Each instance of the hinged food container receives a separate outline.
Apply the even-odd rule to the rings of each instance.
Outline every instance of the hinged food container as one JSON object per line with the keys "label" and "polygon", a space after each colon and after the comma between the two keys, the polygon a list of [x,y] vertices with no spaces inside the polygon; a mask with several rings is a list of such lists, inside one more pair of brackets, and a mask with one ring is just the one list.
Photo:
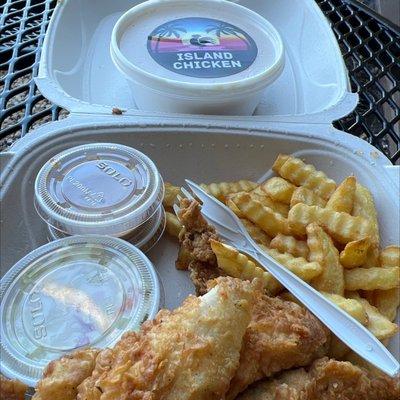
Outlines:
{"label": "hinged food container", "polygon": [[[21,258],[47,241],[45,224],[36,213],[34,206],[34,182],[39,170],[51,157],[71,147],[96,142],[117,143],[138,149],[155,162],[164,180],[182,185],[186,177],[198,182],[229,181],[239,179],[256,180],[271,173],[270,168],[278,153],[292,153],[315,165],[337,181],[353,174],[372,191],[376,202],[381,230],[382,246],[399,242],[399,169],[374,147],[362,140],[333,128],[332,122],[351,112],[357,104],[358,96],[351,92],[345,66],[337,43],[327,21],[313,0],[270,1],[246,0],[237,2],[264,16],[280,32],[285,48],[285,67],[279,78],[264,91],[261,102],[251,117],[171,114],[139,111],[134,103],[127,82],[111,61],[109,48],[110,36],[115,23],[124,12],[139,2],[127,0],[64,0],[58,4],[51,21],[43,48],[37,84],[42,94],[53,102],[69,110],[70,116],[65,120],[45,125],[20,140],[6,152],[0,153],[2,192],[2,244],[1,271],[2,275]],[[164,307],[175,308],[193,289],[187,273],[175,269],[177,242],[165,235],[147,255],[157,269],[165,294]],[[399,340],[397,336],[391,343],[391,350],[398,356]]]}

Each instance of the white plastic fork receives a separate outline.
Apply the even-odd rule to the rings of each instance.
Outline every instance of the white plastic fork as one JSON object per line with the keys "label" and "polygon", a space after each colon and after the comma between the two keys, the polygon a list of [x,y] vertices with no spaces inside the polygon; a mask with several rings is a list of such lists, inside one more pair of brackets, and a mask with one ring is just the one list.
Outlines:
{"label": "white plastic fork", "polygon": [[[400,373],[400,364],[379,340],[361,324],[334,304],[328,300],[312,287],[300,279],[290,271],[279,264],[270,256],[264,252],[250,236],[238,217],[227,207],[215,198],[206,193],[202,188],[190,180],[185,180],[191,191],[202,203],[201,213],[209,223],[213,225],[221,237],[239,250],[250,255],[258,261],[260,265],[284,286],[318,318],[340,339],[349,347],[366,360],[390,376],[394,377]],[[182,192],[188,199],[193,199],[192,194],[182,187]],[[174,204],[174,210],[179,218],[179,207]]]}

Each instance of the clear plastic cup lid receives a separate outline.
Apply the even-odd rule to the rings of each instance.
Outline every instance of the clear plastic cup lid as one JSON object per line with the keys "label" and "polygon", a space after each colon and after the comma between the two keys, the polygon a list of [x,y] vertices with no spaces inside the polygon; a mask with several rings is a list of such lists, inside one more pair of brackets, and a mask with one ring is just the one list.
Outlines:
{"label": "clear plastic cup lid", "polygon": [[144,154],[132,148],[118,144],[102,143],[97,143],[79,146],[69,149],[53,157],[40,169],[35,182],[35,206],[40,216],[50,225],[59,230],[68,234],[105,234],[115,236],[122,235],[141,224],[152,216],[161,203],[163,195],[163,185],[162,180],[154,163]]}
{"label": "clear plastic cup lid", "polygon": [[1,280],[1,371],[7,376],[16,378],[32,386],[40,379],[44,368],[51,360],[56,359],[78,348],[87,346],[102,348],[112,346],[127,330],[137,330],[142,322],[155,316],[159,307],[160,290],[157,275],[151,263],[142,252],[132,245],[120,239],[104,236],[88,235],[64,238],[45,245],[31,252],[10,269]]}

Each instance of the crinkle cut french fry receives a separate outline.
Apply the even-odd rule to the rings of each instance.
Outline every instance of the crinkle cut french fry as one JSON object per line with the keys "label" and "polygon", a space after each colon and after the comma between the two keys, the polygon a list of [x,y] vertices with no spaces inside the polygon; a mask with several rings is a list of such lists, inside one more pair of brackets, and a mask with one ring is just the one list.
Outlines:
{"label": "crinkle cut french fry", "polygon": [[284,179],[280,177],[272,177],[262,184],[261,183],[261,188],[273,201],[281,202],[286,204],[290,204],[291,198],[293,193],[296,188],[296,186]]}
{"label": "crinkle cut french fry", "polygon": [[180,193],[181,188],[177,186],[175,186],[168,182],[164,182],[164,196],[163,203],[164,207],[168,208],[172,208],[176,200],[177,195]]}
{"label": "crinkle cut french fry", "polygon": [[379,311],[376,307],[370,305],[367,300],[361,299],[362,304],[363,304],[368,316],[368,323],[367,327],[378,339],[383,340],[388,339],[392,337],[397,333],[399,329],[397,325],[390,321],[383,315]]}
{"label": "crinkle cut french fry", "polygon": [[[286,218],[288,214],[289,208],[286,204],[275,202],[267,196],[264,192],[260,193],[252,190],[249,194],[253,200],[259,201],[262,205],[270,208],[274,211],[280,214]],[[240,210],[235,204],[233,200],[238,195],[242,192],[231,194],[226,196],[225,200],[225,204],[240,218],[245,218],[244,214]]]}
{"label": "crinkle cut french fry", "polygon": [[356,216],[360,216],[371,221],[372,229],[372,241],[379,245],[379,230],[377,212],[373,198],[371,192],[365,187],[357,182],[355,191],[354,202],[352,215]]}
{"label": "crinkle cut french fry", "polygon": [[300,186],[294,190],[291,200],[290,204],[290,208],[299,203],[303,203],[308,205],[313,206],[325,207],[327,202],[322,198],[313,192],[313,191],[302,186]]}
{"label": "crinkle cut french fry", "polygon": [[257,277],[262,281],[267,292],[271,295],[275,295],[281,291],[282,287],[279,282],[274,279],[271,274],[265,271],[259,266],[245,255],[240,253],[238,250],[230,246],[214,240],[210,240],[211,247],[216,256],[219,268],[229,275],[237,278],[251,280]]}
{"label": "crinkle cut french fry", "polygon": [[389,267],[381,268],[357,268],[345,270],[344,274],[345,278],[345,284],[346,290],[354,291],[355,290],[364,290],[369,291],[378,289],[381,290],[388,290],[399,286],[400,271],[399,267]]}
{"label": "crinkle cut french fry", "polygon": [[[336,183],[325,175],[325,173],[316,170],[314,166],[309,164],[305,164],[302,160],[290,156],[280,155],[274,164],[272,168],[275,172],[292,183],[297,186],[303,186],[314,191],[318,195],[327,200],[332,194],[336,188]],[[283,158],[287,157],[286,161],[282,163]]]}
{"label": "crinkle cut french fry", "polygon": [[391,245],[382,250],[379,257],[380,265],[383,267],[400,267],[400,247],[398,246]]}
{"label": "crinkle cut french fry", "polygon": [[387,317],[390,321],[394,321],[396,317],[398,308],[400,304],[400,288],[398,287],[392,289],[386,290],[374,290],[374,304],[380,312],[382,314]]}
{"label": "crinkle cut french fry", "polygon": [[365,310],[362,304],[358,300],[354,299],[348,299],[342,296],[335,294],[325,292],[321,292],[327,299],[331,301],[354,318],[359,322],[364,325],[366,325],[368,321],[368,318]]}
{"label": "crinkle cut french fry", "polygon": [[286,253],[281,253],[274,249],[268,249],[261,245],[261,248],[278,262],[302,279],[307,282],[310,282],[321,274],[323,270],[322,266],[317,262],[310,262],[301,257],[295,257],[290,254]]}
{"label": "crinkle cut french fry", "polygon": [[205,184],[204,183],[200,185],[206,192],[212,195],[221,201],[225,201],[225,196],[235,193],[240,192],[248,192],[252,190],[257,187],[257,184],[251,181],[245,180],[240,180],[233,182],[221,182],[217,183]]}
{"label": "crinkle cut french fry", "polygon": [[246,219],[241,219],[241,221],[251,237],[256,242],[265,246],[269,246],[271,240],[269,236],[260,228],[256,225],[250,221]]}
{"label": "crinkle cut french fry", "polygon": [[355,193],[354,203],[353,210],[352,214],[356,216],[361,216],[369,220],[371,224],[372,228],[372,243],[367,253],[367,257],[365,262],[362,266],[365,268],[371,268],[379,266],[379,244],[380,240],[378,220],[377,212],[372,194],[367,188],[362,185],[357,183]]}
{"label": "crinkle cut french fry", "polygon": [[398,331],[398,326],[390,321],[390,320],[380,313],[378,309],[370,304],[368,301],[360,297],[356,292],[351,292],[350,297],[357,299],[363,306],[367,314],[368,318],[367,329],[379,339],[382,340],[387,339],[395,335]]}
{"label": "crinkle cut french fry", "polygon": [[[324,292],[320,292],[323,295],[362,324],[366,325],[368,321],[367,315],[362,304],[355,299],[349,299],[342,296]],[[291,301],[302,306],[304,305],[291,293],[286,291],[280,294],[278,296],[287,301]],[[335,348],[337,348],[335,342]]]}
{"label": "crinkle cut french fry", "polygon": [[255,200],[259,201],[261,203],[265,206],[270,208],[274,211],[280,214],[284,217],[286,218],[288,214],[289,210],[289,206],[286,204],[274,201],[264,193],[260,187],[257,187],[257,188],[250,192],[249,193],[252,199]]}
{"label": "crinkle cut french fry", "polygon": [[179,233],[180,233],[183,227],[179,220],[178,219],[175,215],[169,212],[166,212],[166,230],[170,235],[175,237],[179,237]]}
{"label": "crinkle cut french fry", "polygon": [[344,249],[340,254],[340,261],[344,268],[353,268],[361,266],[365,263],[367,258],[368,250],[371,244],[369,237],[347,243]]}
{"label": "crinkle cut french fry", "polygon": [[246,193],[240,193],[231,198],[235,204],[245,217],[265,231],[268,235],[273,236],[277,235],[279,233],[289,234],[290,232],[287,220],[279,214],[273,211],[271,208],[263,206],[259,201],[253,200],[250,194]]}
{"label": "crinkle cut french fry", "polygon": [[292,236],[288,236],[281,234],[279,234],[273,238],[271,242],[269,247],[276,249],[282,253],[287,253],[291,254],[296,257],[302,257],[307,259],[309,254],[309,249],[306,241],[298,240]]}
{"label": "crinkle cut french fry", "polygon": [[279,170],[281,169],[283,165],[290,157],[289,155],[281,154],[279,154],[272,167],[272,170],[277,173],[279,174]]}
{"label": "crinkle cut french fry", "polygon": [[[218,266],[228,274],[238,278],[251,280],[256,277],[261,278],[268,294],[275,295],[284,289],[282,285],[269,273],[265,271],[257,264],[244,255],[240,253],[234,248],[216,241],[210,240],[211,246],[217,258]],[[273,249],[267,249],[264,245],[259,246],[282,265],[298,276],[302,279],[308,282],[320,274],[322,270],[321,266],[317,263],[311,263],[301,258],[296,258],[288,254],[282,254]]]}
{"label": "crinkle cut french fry", "polygon": [[353,175],[345,179],[337,188],[332,195],[326,204],[326,208],[336,211],[341,212],[351,213],[353,208],[356,186],[356,179]]}
{"label": "crinkle cut french fry", "polygon": [[226,206],[228,206],[234,213],[238,218],[244,218],[244,216],[242,212],[240,210],[235,204],[232,199],[231,196],[228,196],[226,199]]}
{"label": "crinkle cut french fry", "polygon": [[364,268],[380,267],[379,266],[379,247],[377,243],[372,242],[368,250],[367,249],[366,259],[362,266]]}
{"label": "crinkle cut french fry", "polygon": [[300,203],[290,209],[288,216],[289,225],[293,235],[305,236],[307,224],[316,223],[321,226],[336,240],[341,243],[345,244],[349,242],[361,239],[370,235],[371,233],[371,226],[369,221],[362,217],[355,217],[345,213],[336,212],[328,209],[321,208],[317,206],[310,206]]}
{"label": "crinkle cut french fry", "polygon": [[266,194],[262,189],[260,185],[259,185],[251,191],[249,192],[251,195],[255,194],[257,195],[266,196]]}
{"label": "crinkle cut french fry", "polygon": [[321,274],[312,281],[312,285],[318,290],[343,296],[345,287],[344,282],[343,268],[339,261],[339,253],[328,234],[319,226],[315,223],[307,226],[307,242],[309,249],[309,260],[317,262],[322,266],[323,270]]}

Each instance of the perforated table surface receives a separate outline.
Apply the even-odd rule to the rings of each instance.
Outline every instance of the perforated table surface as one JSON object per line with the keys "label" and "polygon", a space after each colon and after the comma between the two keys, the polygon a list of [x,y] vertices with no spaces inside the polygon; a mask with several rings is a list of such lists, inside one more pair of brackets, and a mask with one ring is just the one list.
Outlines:
{"label": "perforated table surface", "polygon": [[[315,0],[330,22],[339,44],[350,75],[352,90],[359,93],[360,100],[356,109],[349,115],[333,124],[338,128],[365,139],[381,150],[397,165],[400,161],[400,31],[399,27],[382,18],[366,7],[353,0]],[[37,74],[40,57],[40,50],[48,24],[57,1],[53,0],[0,0],[0,150],[4,150],[19,138],[27,134],[40,124],[66,117],[68,112],[47,101],[39,92],[32,78]]]}

